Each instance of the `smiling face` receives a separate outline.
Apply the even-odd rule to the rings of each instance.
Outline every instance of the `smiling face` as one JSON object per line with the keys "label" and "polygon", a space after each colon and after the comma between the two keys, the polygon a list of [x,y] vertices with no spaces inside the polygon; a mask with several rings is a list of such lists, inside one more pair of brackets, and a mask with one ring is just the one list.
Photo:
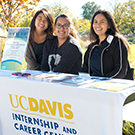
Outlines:
{"label": "smiling face", "polygon": [[56,23],[55,27],[55,31],[58,38],[59,39],[66,40],[69,35],[70,31],[70,26],[69,22],[66,18],[60,17],[59,17]]}
{"label": "smiling face", "polygon": [[43,13],[40,13],[37,17],[35,21],[36,32],[37,31],[41,33],[45,33],[44,32],[48,27],[48,22]]}
{"label": "smiling face", "polygon": [[95,16],[93,24],[93,28],[95,32],[99,37],[99,39],[105,39],[107,35],[105,34],[106,32],[110,27],[107,20],[103,14],[99,14]]}

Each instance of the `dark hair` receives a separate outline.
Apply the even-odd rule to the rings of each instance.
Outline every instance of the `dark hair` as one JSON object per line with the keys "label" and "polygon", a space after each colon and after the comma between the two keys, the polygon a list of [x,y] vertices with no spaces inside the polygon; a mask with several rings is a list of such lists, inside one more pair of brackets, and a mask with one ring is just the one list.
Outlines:
{"label": "dark hair", "polygon": [[110,35],[108,34],[115,35],[116,33],[120,33],[112,16],[111,13],[105,10],[98,9],[100,10],[97,10],[94,14],[92,18],[90,32],[90,40],[92,41],[93,40],[97,40],[98,38],[98,36],[95,32],[93,28],[94,18],[97,16],[95,15],[101,14],[105,15],[103,16],[107,19],[108,25],[111,27],[106,31],[106,35]]}
{"label": "dark hair", "polygon": [[56,25],[58,18],[63,17],[61,18],[66,18],[68,20],[70,27],[70,36],[71,34],[74,38],[78,39],[77,32],[74,27],[73,27],[71,18],[67,15],[63,13],[59,15],[58,15],[55,20],[55,25]]}
{"label": "dark hair", "polygon": [[105,15],[104,16],[107,20],[108,24],[110,27],[106,32],[105,34],[108,35],[112,35],[117,36],[122,39],[125,44],[129,50],[129,44],[127,40],[119,31],[117,27],[114,19],[113,18],[113,17],[109,11],[99,9],[99,10],[96,11],[93,16],[91,21],[90,34],[90,41],[96,41],[98,38],[98,36],[95,32],[93,28],[94,19],[96,15],[101,14]]}
{"label": "dark hair", "polygon": [[47,9],[43,8],[43,9],[37,11],[34,16],[31,22],[30,28],[31,28],[30,32],[30,36],[29,41],[31,44],[35,41],[33,40],[34,36],[34,32],[36,28],[35,25],[35,21],[37,17],[40,13],[43,13],[46,18],[48,22],[48,28],[44,31],[47,35],[47,39],[51,39],[55,36],[53,36],[54,28],[54,19],[52,15]]}

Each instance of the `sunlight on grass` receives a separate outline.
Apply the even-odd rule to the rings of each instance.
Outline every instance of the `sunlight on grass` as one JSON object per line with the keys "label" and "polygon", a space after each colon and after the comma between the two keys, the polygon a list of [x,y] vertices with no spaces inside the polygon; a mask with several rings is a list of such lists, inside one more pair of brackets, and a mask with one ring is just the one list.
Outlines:
{"label": "sunlight on grass", "polygon": [[25,58],[24,58],[22,66],[22,69],[25,69],[23,70],[27,69],[27,64],[25,60]]}
{"label": "sunlight on grass", "polygon": [[[130,66],[135,69],[135,48],[135,44],[131,44],[133,45],[130,45],[131,52],[131,56],[129,56],[129,58]],[[135,70],[134,71],[134,79],[135,77]]]}

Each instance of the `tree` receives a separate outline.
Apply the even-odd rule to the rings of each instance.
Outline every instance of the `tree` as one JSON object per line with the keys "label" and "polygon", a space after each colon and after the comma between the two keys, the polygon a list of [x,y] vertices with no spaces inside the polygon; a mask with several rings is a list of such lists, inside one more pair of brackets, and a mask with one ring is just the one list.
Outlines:
{"label": "tree", "polygon": [[90,28],[90,23],[88,19],[78,19],[80,20],[75,20],[74,23],[75,28],[77,29],[78,33],[82,35],[86,35],[89,34]]}
{"label": "tree", "polygon": [[125,20],[125,24],[124,25],[128,27],[129,31],[130,32],[134,34],[135,34],[135,24],[134,26],[135,18],[135,1],[133,0],[129,0],[131,1],[125,2],[126,12],[125,11],[126,18],[124,18],[128,20]]}
{"label": "tree", "polygon": [[70,16],[70,17],[74,17],[73,16],[70,11],[68,7],[65,6],[60,3],[56,3],[55,1],[55,3],[51,5],[48,9],[52,14],[55,19],[59,14],[64,13]]}
{"label": "tree", "polygon": [[127,2],[122,3],[124,4],[118,3],[119,4],[115,7],[114,12],[114,14],[113,15],[116,22],[117,26],[121,33],[128,34],[130,33],[135,34],[135,24],[134,26],[135,18],[135,1],[133,0],[131,0]]}
{"label": "tree", "polygon": [[33,9],[33,8],[39,4],[37,3],[41,1],[39,0],[0,0],[0,19],[3,23],[5,28],[8,29],[10,27],[15,27],[17,23],[20,19],[25,18],[29,11]]}
{"label": "tree", "polygon": [[124,14],[125,10],[122,5],[123,4],[119,3],[115,6],[114,10],[114,14],[113,12],[114,19],[116,23],[119,30],[122,31],[122,25],[124,24],[123,19],[125,16],[124,17],[125,13]]}
{"label": "tree", "polygon": [[82,13],[83,18],[90,20],[91,20],[92,16],[96,10],[100,8],[100,6],[99,6],[94,2],[90,2],[90,1],[86,3],[82,6],[83,11],[83,15]]}
{"label": "tree", "polygon": [[27,13],[26,17],[25,17],[22,19],[17,23],[16,22],[16,27],[30,27],[30,26],[32,19],[37,11],[35,10],[31,10]]}

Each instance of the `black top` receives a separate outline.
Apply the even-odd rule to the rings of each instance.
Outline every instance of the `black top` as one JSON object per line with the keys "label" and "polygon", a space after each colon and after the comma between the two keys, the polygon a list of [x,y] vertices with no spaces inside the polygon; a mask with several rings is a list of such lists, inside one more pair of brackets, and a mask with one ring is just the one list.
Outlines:
{"label": "black top", "polygon": [[34,46],[32,46],[35,53],[35,54],[37,61],[38,64],[41,65],[42,56],[43,54],[43,50],[45,42],[44,40],[44,42],[39,44],[35,42],[34,41]]}
{"label": "black top", "polygon": [[27,69],[32,70],[41,70],[41,63],[43,48],[45,43],[48,39],[47,38],[47,36],[45,40],[43,43],[39,44],[35,43],[33,44],[29,42],[27,46],[25,57],[25,59],[27,63]]}
{"label": "black top", "polygon": [[51,70],[55,72],[69,73],[74,74],[79,74],[77,73],[81,70],[82,62],[82,51],[81,47],[79,43],[74,37],[70,36],[69,36],[65,42],[59,47],[57,45],[58,42],[57,37],[52,40],[47,41],[44,47],[43,54],[43,59],[41,65],[41,70],[44,71],[49,71]]}
{"label": "black top", "polygon": [[[117,78],[131,79],[131,77],[129,78],[128,76],[130,68],[128,60],[128,51],[126,45],[124,45],[123,41],[119,38],[117,36],[109,35],[105,40],[103,43],[104,43],[103,48],[100,59],[101,59],[101,63],[100,65],[101,69],[101,73],[102,77],[106,77]],[[82,72],[86,72],[92,75],[91,72],[90,59],[93,51],[95,47],[96,45],[97,47],[97,40],[96,42],[92,42],[88,47],[88,48],[85,53],[84,58],[84,62],[82,70]]]}
{"label": "black top", "polygon": [[98,39],[97,44],[93,50],[91,54],[90,63],[91,75],[94,76],[102,76],[101,71],[101,55],[104,45],[104,43],[106,39],[103,41],[102,41],[100,45],[98,45],[99,41]]}

